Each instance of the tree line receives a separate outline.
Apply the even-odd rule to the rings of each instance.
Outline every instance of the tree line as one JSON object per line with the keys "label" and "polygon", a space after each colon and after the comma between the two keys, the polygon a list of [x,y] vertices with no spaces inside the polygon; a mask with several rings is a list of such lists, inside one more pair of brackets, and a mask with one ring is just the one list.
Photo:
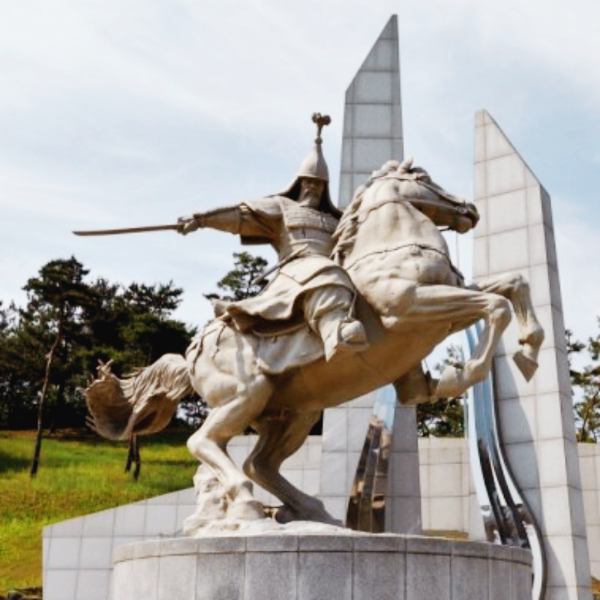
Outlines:
{"label": "tree line", "polygon": [[[571,383],[575,392],[575,398],[574,407],[577,441],[581,442],[598,443],[600,439],[600,333],[588,337],[586,341],[582,342],[574,339],[571,331],[567,329],[567,350],[569,355]],[[573,367],[573,358],[582,354],[585,358],[586,365],[579,369]],[[596,321],[600,330],[600,317]]]}
{"label": "tree line", "polygon": [[[98,362],[112,360],[112,371],[121,377],[153,362],[167,352],[183,353],[197,330],[173,318],[173,313],[182,301],[183,291],[171,283],[150,285],[135,283],[125,286],[100,278],[88,280],[89,272],[75,257],[50,261],[42,267],[37,275],[26,282],[27,303],[24,307],[0,303],[0,429],[40,429],[42,423],[53,432],[56,428],[84,427],[87,410],[82,391],[95,375]],[[576,393],[574,407],[578,441],[597,442],[600,438],[600,333],[583,343],[573,339],[567,330],[567,345],[570,357],[583,356],[589,364],[577,371],[571,366],[571,380]],[[256,281],[267,265],[265,258],[243,252],[234,254],[233,268],[217,283],[218,293],[205,294],[209,299],[238,300],[260,293],[266,283]],[[420,436],[430,435],[458,437],[464,435],[463,409],[461,399],[444,399],[434,404],[418,405],[417,423]],[[207,407],[195,396],[182,403],[187,421],[198,427],[207,415]],[[447,363],[460,368],[463,360],[460,348],[453,346],[448,349],[446,359],[433,369],[439,373]]]}
{"label": "tree line", "polygon": [[172,318],[172,313],[181,303],[183,291],[172,283],[151,285],[135,283],[125,287],[102,278],[88,280],[89,271],[76,258],[51,260],[42,267],[36,277],[28,279],[24,288],[27,294],[26,306],[20,308],[13,303],[6,305],[0,301],[0,429],[36,429],[40,418],[52,432],[57,428],[84,427],[87,410],[82,391],[95,374],[99,360],[113,360],[113,372],[118,376],[123,376],[154,361],[166,352],[183,353],[196,330]]}

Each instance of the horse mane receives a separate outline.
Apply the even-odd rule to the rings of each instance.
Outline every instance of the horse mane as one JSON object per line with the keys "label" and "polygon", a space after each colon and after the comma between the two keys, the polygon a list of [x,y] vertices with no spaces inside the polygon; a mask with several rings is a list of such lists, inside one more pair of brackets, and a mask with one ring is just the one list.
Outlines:
{"label": "horse mane", "polygon": [[375,182],[387,177],[392,173],[409,177],[414,173],[425,172],[420,167],[412,167],[412,156],[401,163],[394,159],[385,162],[380,169],[373,171],[367,182],[356,189],[349,205],[344,211],[340,220],[332,236],[335,245],[331,255],[333,261],[342,266],[346,256],[352,252],[359,226],[358,218],[364,194]]}
{"label": "horse mane", "polygon": [[372,183],[371,177],[368,182],[362,185],[357,188],[349,205],[344,211],[342,216],[331,238],[335,244],[331,256],[332,260],[343,267],[345,256],[352,251],[358,230],[358,211],[362,203],[364,193]]}

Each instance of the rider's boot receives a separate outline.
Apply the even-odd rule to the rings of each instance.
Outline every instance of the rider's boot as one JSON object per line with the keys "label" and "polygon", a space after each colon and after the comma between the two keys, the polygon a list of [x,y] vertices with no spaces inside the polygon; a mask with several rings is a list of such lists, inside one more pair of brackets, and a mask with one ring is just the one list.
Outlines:
{"label": "rider's boot", "polygon": [[352,319],[347,316],[347,311],[343,310],[334,310],[323,315],[318,321],[317,327],[324,344],[325,354],[326,361],[332,361],[351,353],[365,350],[369,345],[364,327],[362,323],[356,319]]}

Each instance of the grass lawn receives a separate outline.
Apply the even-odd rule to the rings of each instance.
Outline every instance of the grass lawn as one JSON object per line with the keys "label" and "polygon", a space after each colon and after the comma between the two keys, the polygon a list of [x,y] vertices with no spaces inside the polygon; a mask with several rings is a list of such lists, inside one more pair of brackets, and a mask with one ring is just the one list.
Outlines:
{"label": "grass lawn", "polygon": [[0,432],[0,595],[11,589],[41,586],[42,540],[42,528],[52,523],[189,487],[198,463],[190,455],[184,443],[192,432],[180,431],[167,432],[141,439],[142,468],[139,480],[135,482],[130,474],[123,473],[128,450],[125,443],[108,442],[89,432],[74,431],[62,433],[43,441],[40,465],[37,477],[32,481],[28,473],[34,446],[34,432]]}

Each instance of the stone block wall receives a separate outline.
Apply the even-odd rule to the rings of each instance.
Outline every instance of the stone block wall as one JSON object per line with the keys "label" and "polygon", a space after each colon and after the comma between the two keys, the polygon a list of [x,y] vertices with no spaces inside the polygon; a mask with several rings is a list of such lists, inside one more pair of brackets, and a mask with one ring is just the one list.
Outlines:
{"label": "stone block wall", "polygon": [[[108,600],[112,582],[113,552],[119,546],[134,542],[181,535],[183,521],[195,511],[195,496],[193,487],[180,491],[54,524],[43,529],[43,583],[45,600]],[[282,473],[298,487],[311,494],[318,494],[320,475],[321,437],[312,436],[283,466]],[[240,467],[256,442],[256,436],[239,436],[229,444],[229,454]],[[255,491],[258,499],[266,505],[276,505],[281,503],[258,486]]]}
{"label": "stone block wall", "polygon": [[51,600],[108,600],[111,582],[113,552],[119,546],[133,542],[173,536],[182,526],[183,520],[193,512],[195,505],[194,489],[184,490],[65,521],[43,528],[43,576],[44,598]]}
{"label": "stone block wall", "polygon": [[[112,559],[114,550],[119,546],[132,542],[180,536],[183,520],[194,511],[194,490],[191,488],[147,500],[51,525],[44,529],[44,600],[108,600],[112,574]],[[419,438],[422,525],[425,532],[469,532],[469,492],[471,487],[467,443],[465,439]],[[579,461],[582,477],[586,524],[593,576],[600,578],[600,445],[579,444]],[[282,473],[307,493],[319,493],[322,439],[312,435],[305,445],[283,465]],[[255,436],[244,436],[232,440],[229,451],[235,462],[241,465],[256,441]],[[263,503],[272,505],[279,504],[274,498],[258,487],[255,493]]]}
{"label": "stone block wall", "polygon": [[591,569],[591,573],[595,578],[600,579],[600,447],[595,444],[578,444],[580,468],[583,494],[584,512]]}
{"label": "stone block wall", "polygon": [[469,493],[471,484],[468,451],[466,440],[459,438],[420,438],[419,445],[422,524],[424,532],[467,532],[469,527]]}

